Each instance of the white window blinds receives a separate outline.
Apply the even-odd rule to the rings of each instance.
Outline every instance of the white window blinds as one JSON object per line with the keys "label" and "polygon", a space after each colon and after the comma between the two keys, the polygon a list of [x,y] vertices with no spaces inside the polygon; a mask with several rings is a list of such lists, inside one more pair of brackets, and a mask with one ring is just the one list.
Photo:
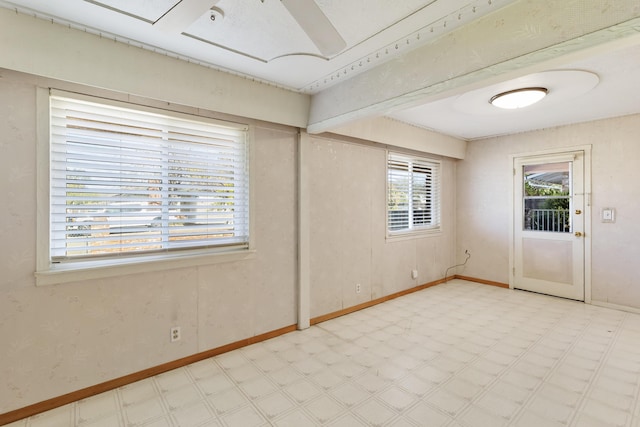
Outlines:
{"label": "white window blinds", "polygon": [[440,163],[432,160],[409,156],[389,153],[387,170],[388,174],[388,199],[387,222],[389,233],[413,231],[439,228],[440,224]]}
{"label": "white window blinds", "polygon": [[246,133],[246,126],[189,118],[62,97],[52,96],[50,100],[51,112],[50,175],[50,253],[52,262],[80,259],[153,253],[175,250],[226,246],[247,247],[249,239],[249,188]]}

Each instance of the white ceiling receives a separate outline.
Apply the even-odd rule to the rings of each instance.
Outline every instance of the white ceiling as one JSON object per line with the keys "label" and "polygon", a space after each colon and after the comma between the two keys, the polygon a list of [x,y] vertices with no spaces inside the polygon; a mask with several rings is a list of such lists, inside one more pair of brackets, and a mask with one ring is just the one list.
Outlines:
{"label": "white ceiling", "polygon": [[[520,0],[314,0],[347,44],[344,50],[327,58],[322,54],[279,0],[181,0],[185,3],[203,4],[205,12],[180,31],[165,31],[157,24],[180,0],[67,0],[61,1],[24,0],[0,1],[0,6],[78,28],[148,49],[300,92],[315,95],[409,53],[456,29]],[[457,90],[414,100],[409,109],[404,103],[375,114],[383,114],[401,121],[468,140],[640,112],[640,38],[637,43],[626,43],[610,49],[594,49],[592,54],[555,61],[549,70],[584,70],[596,75],[598,84],[583,91],[566,89],[577,80],[558,77],[558,73],[544,73],[545,69],[538,69],[530,77],[510,75],[501,80],[494,76],[484,84],[475,84],[464,92]],[[514,88],[531,80],[550,88],[548,97],[538,105],[519,111],[498,111],[488,105],[488,97],[507,88]],[[390,76],[390,80],[403,78]]]}
{"label": "white ceiling", "polygon": [[[407,109],[390,113],[389,116],[404,122],[416,124],[446,134],[469,140],[520,132],[631,114],[640,113],[640,44],[593,55],[585,59],[556,66],[550,71],[528,74],[523,77],[509,80]],[[494,107],[488,102],[493,95],[521,87],[540,87],[549,88],[549,95],[538,103],[524,109],[512,110],[502,110]],[[581,76],[566,70],[588,70],[590,75],[596,77],[594,81],[582,82]]]}

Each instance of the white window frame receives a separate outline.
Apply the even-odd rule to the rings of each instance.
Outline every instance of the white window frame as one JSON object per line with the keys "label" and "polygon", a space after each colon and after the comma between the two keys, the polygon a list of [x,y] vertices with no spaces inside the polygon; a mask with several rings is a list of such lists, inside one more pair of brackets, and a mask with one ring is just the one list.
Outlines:
{"label": "white window frame", "polygon": [[51,259],[51,232],[50,199],[51,195],[50,148],[51,133],[50,128],[50,95],[109,105],[117,107],[173,117],[234,127],[246,131],[247,157],[247,166],[249,171],[253,169],[251,164],[253,160],[252,128],[247,125],[221,121],[205,117],[158,109],[145,106],[55,90],[40,88],[37,94],[37,160],[38,164],[37,189],[37,256],[36,285],[43,285],[115,276],[232,261],[251,258],[255,255],[253,225],[253,215],[252,178],[253,174],[249,173],[249,221],[248,225],[249,239],[248,244],[227,247],[219,246],[142,254],[128,254],[124,256],[76,260],[70,260],[60,263],[54,263]]}
{"label": "white window frame", "polygon": [[[386,217],[385,226],[387,239],[394,239],[411,238],[439,234],[441,231],[441,195],[442,165],[440,160],[413,155],[387,151],[386,180]],[[428,224],[415,224],[413,218],[413,185],[409,184],[406,190],[409,203],[407,217],[408,224],[406,228],[391,230],[391,179],[393,171],[399,169],[390,167],[392,162],[399,165],[406,164],[408,174],[412,183],[413,181],[413,168],[414,164],[424,168],[430,168],[432,183],[423,196],[428,197],[431,208],[429,212],[429,216],[430,220]]]}

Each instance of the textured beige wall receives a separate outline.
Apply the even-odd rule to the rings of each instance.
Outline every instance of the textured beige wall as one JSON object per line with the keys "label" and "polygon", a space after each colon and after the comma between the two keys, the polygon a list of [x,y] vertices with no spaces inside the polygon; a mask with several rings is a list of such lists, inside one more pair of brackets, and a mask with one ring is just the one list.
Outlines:
{"label": "textured beige wall", "polygon": [[[3,207],[0,211],[0,405],[2,413],[225,344],[296,323],[295,288],[296,261],[295,198],[295,156],[296,132],[292,128],[255,124],[254,207],[256,256],[248,260],[48,286],[36,287],[34,278],[36,246],[36,86],[27,78],[17,79],[0,77],[0,191]],[[169,328],[176,325],[182,327],[182,340],[176,343],[169,343]]]}
{"label": "textured beige wall", "polygon": [[306,126],[310,100],[310,96],[256,82],[232,74],[198,65],[88,33],[84,31],[14,12],[5,8],[0,8],[0,44],[2,51],[0,58],[0,67],[46,77],[104,88],[142,97],[161,99],[165,101],[263,120],[302,127]]}
{"label": "textured beige wall", "polygon": [[400,147],[410,150],[414,150],[431,153],[456,159],[463,159],[466,151],[467,142],[463,140],[418,127],[409,125],[396,120],[385,117],[377,117],[372,119],[363,119],[331,130],[332,133]]}
{"label": "textured beige wall", "polygon": [[[261,333],[297,323],[296,131],[290,127],[248,120],[254,127],[254,234],[257,253],[253,259],[37,287],[34,278],[36,266],[36,86],[56,88],[140,103],[151,102],[152,106],[177,108],[186,113],[204,113],[213,117],[230,118],[200,108],[290,124],[306,124],[308,97],[269,87],[259,87],[248,81],[102,40],[73,30],[23,16],[18,23],[2,12],[0,18],[11,24],[1,35],[11,48],[0,62],[0,128],[0,197],[4,202],[0,217],[0,414]],[[321,315],[441,278],[454,255],[455,160],[443,159],[443,232],[437,236],[387,243],[385,239],[385,153],[377,146],[314,137],[310,162],[310,232],[312,316]],[[68,57],[53,59],[41,40],[66,40]],[[182,326],[182,341],[171,344],[168,338],[169,328]],[[100,60],[86,61],[85,54],[98,55]],[[418,280],[411,279],[410,271],[418,268]],[[18,49],[13,42],[27,32]],[[362,293],[355,294],[355,283],[362,284]],[[117,70],[101,62],[122,64]]]}
{"label": "textured beige wall", "polygon": [[[296,181],[297,132],[290,127],[251,121],[254,132],[254,232],[257,254],[253,259],[39,287],[35,287],[36,245],[36,86],[53,87],[142,103],[138,97],[3,70],[0,80],[0,127],[0,198],[7,201],[0,213],[0,331],[2,342],[0,354],[0,413],[6,412],[222,345],[296,323],[297,230]],[[430,237],[390,242],[385,241],[385,150],[376,144],[312,137],[308,163],[310,211],[311,317],[322,315],[441,278],[454,256],[455,159],[443,159],[442,215],[443,233]],[[169,343],[169,328],[181,325],[183,338],[177,343]],[[184,112],[204,112],[192,107],[173,106]],[[411,269],[419,270],[418,280],[411,279]],[[361,294],[355,294],[355,282],[362,284]],[[212,117],[230,118],[209,112]],[[153,105],[163,105],[158,101],[148,101]]]}
{"label": "textured beige wall", "polygon": [[[312,136],[309,160],[310,202],[310,262],[311,318],[336,311],[442,278],[453,259],[454,235],[455,173],[455,160],[442,159],[442,233],[427,237],[390,241],[386,241],[386,151],[375,145],[354,144],[346,141]],[[419,276],[415,281],[411,276],[412,269],[417,269]],[[355,285],[361,283],[361,293],[355,293]]]}
{"label": "textured beige wall", "polygon": [[[640,169],[638,165],[640,150],[638,139],[640,132],[640,115],[628,116],[478,141],[469,143],[466,158],[458,164],[457,215],[457,252],[459,259],[463,259],[464,249],[470,249],[472,257],[462,274],[505,283],[509,282],[509,217],[511,208],[509,198],[512,182],[510,155],[552,149],[592,144],[592,229],[591,233],[592,261],[592,300],[640,308],[640,284],[635,261],[640,258],[640,224],[637,206],[640,198]],[[603,207],[616,207],[616,223],[601,223],[600,212]]]}

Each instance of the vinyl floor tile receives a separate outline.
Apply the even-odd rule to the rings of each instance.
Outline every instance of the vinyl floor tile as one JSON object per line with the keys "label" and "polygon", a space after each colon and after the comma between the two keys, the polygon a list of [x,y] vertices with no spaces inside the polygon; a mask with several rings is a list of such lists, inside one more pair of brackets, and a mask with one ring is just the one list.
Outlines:
{"label": "vinyl floor tile", "polygon": [[640,315],[519,291],[502,289],[459,280],[452,280],[369,308],[212,358],[9,424],[9,427],[289,427],[325,426],[340,427],[377,426],[414,427],[519,427],[640,427]]}

